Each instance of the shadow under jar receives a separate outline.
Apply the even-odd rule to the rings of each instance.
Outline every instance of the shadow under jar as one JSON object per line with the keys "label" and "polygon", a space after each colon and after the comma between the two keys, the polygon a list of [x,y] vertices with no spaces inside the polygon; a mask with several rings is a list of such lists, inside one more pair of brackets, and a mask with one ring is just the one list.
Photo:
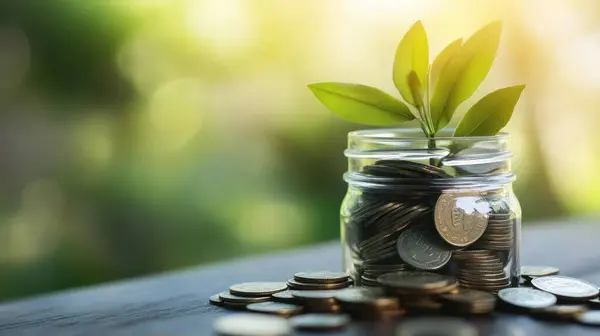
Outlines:
{"label": "shadow under jar", "polygon": [[455,276],[463,287],[495,292],[503,288],[518,285],[520,273],[520,243],[521,209],[511,187],[515,177],[510,166],[509,134],[502,133],[495,136],[473,137],[451,137],[452,130],[443,131],[433,140],[423,136],[420,129],[378,129],[351,132],[345,153],[350,167],[344,177],[349,187],[341,208],[341,232],[345,270],[353,276],[357,284],[364,286],[378,286],[377,279],[382,274],[405,270],[422,270]]}

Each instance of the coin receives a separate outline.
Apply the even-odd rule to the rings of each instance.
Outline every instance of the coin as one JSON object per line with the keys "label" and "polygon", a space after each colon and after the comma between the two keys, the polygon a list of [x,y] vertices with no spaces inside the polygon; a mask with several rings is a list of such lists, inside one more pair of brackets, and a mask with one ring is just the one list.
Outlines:
{"label": "coin", "polygon": [[379,283],[394,292],[411,292],[415,293],[435,291],[450,286],[456,282],[456,279],[452,277],[429,272],[407,271],[384,274],[377,279]]}
{"label": "coin", "polygon": [[433,235],[429,234],[424,230],[407,229],[398,237],[397,244],[398,253],[401,259],[408,264],[419,269],[428,270],[435,270],[444,266],[450,259],[452,252],[438,243]]}
{"label": "coin", "polygon": [[289,289],[284,291],[275,293],[271,295],[274,301],[279,302],[292,304],[297,302],[293,296],[292,297],[292,293]]}
{"label": "coin", "polygon": [[358,288],[350,288],[342,290],[335,294],[335,298],[339,301],[342,306],[352,309],[364,309],[367,307],[372,307],[380,309],[397,309],[399,305],[397,297],[389,297],[385,296],[382,290],[378,288],[374,289],[364,288],[356,287]]}
{"label": "coin", "polygon": [[588,311],[578,315],[574,317],[576,321],[583,324],[596,326],[600,326],[600,311],[596,310],[594,311]]}
{"label": "coin", "polygon": [[522,266],[521,269],[521,276],[530,279],[534,277],[539,277],[544,276],[555,275],[559,273],[559,269],[555,267],[547,266]]}
{"label": "coin", "polygon": [[595,307],[600,307],[600,299],[598,298],[597,298],[587,301],[588,305]]}
{"label": "coin", "polygon": [[429,318],[416,318],[402,323],[396,328],[395,335],[400,336],[436,335],[453,336],[475,336],[479,335],[477,329],[472,325],[458,318],[452,318],[433,317]]}
{"label": "coin", "polygon": [[454,246],[464,247],[471,244],[481,237],[485,231],[488,221],[488,214],[491,210],[487,201],[477,193],[445,193],[441,195],[437,201],[434,212],[435,226],[441,237],[448,243]]}
{"label": "coin", "polygon": [[290,322],[294,328],[299,330],[316,331],[337,330],[345,328],[349,324],[350,320],[349,316],[344,315],[334,314],[307,314],[296,316],[290,319]]}
{"label": "coin", "polygon": [[223,292],[219,294],[220,299],[224,302],[235,303],[241,303],[245,304],[261,302],[269,301],[271,299],[269,296],[259,297],[246,297],[234,295],[228,292]]}
{"label": "coin", "polygon": [[444,294],[440,295],[440,299],[451,302],[458,303],[470,304],[477,303],[486,303],[495,304],[496,300],[496,297],[484,291],[464,289],[460,289],[457,293],[451,294]]}
{"label": "coin", "polygon": [[253,303],[246,306],[247,310],[254,312],[271,314],[283,316],[289,316],[296,315],[302,312],[302,307],[297,305],[275,302],[262,302],[260,303]]}
{"label": "coin", "polygon": [[267,296],[277,292],[283,291],[287,289],[287,285],[282,282],[247,282],[245,283],[237,284],[230,287],[229,290],[231,294],[242,296]]}
{"label": "coin", "polygon": [[213,326],[216,333],[223,336],[237,336],[241,335],[248,336],[262,336],[266,335],[273,336],[277,336],[292,335],[292,330],[290,324],[286,319],[279,317],[260,314],[242,313],[237,314],[228,315],[217,318]]}
{"label": "coin", "polygon": [[300,282],[311,283],[341,283],[345,282],[349,279],[349,275],[343,272],[319,271],[313,272],[301,272],[294,274],[294,279]]}
{"label": "coin", "polygon": [[587,307],[584,305],[554,305],[546,308],[534,310],[534,313],[537,317],[549,319],[571,319],[582,313],[587,312]]}
{"label": "coin", "polygon": [[545,308],[553,305],[557,302],[557,298],[552,294],[539,290],[528,288],[506,288],[499,291],[498,296],[503,302],[516,307],[530,309]]}
{"label": "coin", "polygon": [[556,275],[548,276],[535,278],[531,281],[532,285],[536,288],[553,294],[562,299],[585,301],[596,297],[599,295],[599,291],[597,287],[589,282],[569,277]]}
{"label": "coin", "polygon": [[292,290],[292,296],[300,302],[304,304],[308,303],[319,304],[332,304],[336,302],[335,295],[342,290]]}
{"label": "coin", "polygon": [[346,288],[352,284],[352,280],[347,280],[346,282],[340,283],[332,283],[328,284],[324,283],[319,284],[315,283],[305,283],[297,281],[294,279],[289,279],[287,284],[291,289],[298,290],[326,290]]}
{"label": "coin", "polygon": [[213,304],[214,305],[222,307],[223,306],[223,301],[220,299],[219,294],[214,294],[216,295],[212,295],[209,299],[209,303]]}

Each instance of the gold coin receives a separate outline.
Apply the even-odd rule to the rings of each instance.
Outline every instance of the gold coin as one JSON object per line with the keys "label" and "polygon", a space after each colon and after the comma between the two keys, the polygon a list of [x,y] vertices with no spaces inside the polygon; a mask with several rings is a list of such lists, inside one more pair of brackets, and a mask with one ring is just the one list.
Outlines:
{"label": "gold coin", "polygon": [[461,247],[469,245],[479,239],[485,231],[488,223],[488,213],[491,210],[488,202],[478,193],[470,192],[468,193],[445,193],[440,196],[437,201],[434,212],[435,227],[442,238],[451,245]]}

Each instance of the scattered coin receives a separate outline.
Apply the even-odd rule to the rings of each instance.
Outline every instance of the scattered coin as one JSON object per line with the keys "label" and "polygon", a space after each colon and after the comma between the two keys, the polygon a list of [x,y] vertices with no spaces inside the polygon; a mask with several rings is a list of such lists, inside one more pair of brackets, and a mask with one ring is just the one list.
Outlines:
{"label": "scattered coin", "polygon": [[430,293],[437,292],[442,289],[450,290],[456,287],[457,283],[456,278],[435,273],[427,272],[408,271],[404,272],[399,272],[384,274],[378,278],[378,282],[390,293],[409,294]]}
{"label": "scattered coin", "polygon": [[575,320],[583,324],[596,326],[600,326],[600,311],[596,310],[592,311],[588,311],[583,313],[576,316],[575,315]]}
{"label": "scattered coin", "polygon": [[292,296],[296,299],[301,303],[306,304],[333,304],[337,302],[335,297],[339,290],[320,290],[322,291],[314,290],[299,290],[295,291],[292,291]]}
{"label": "scattered coin", "polygon": [[599,298],[595,298],[595,299],[590,300],[586,303],[589,303],[587,304],[593,307],[600,307],[600,300]]}
{"label": "scattered coin", "polygon": [[299,290],[327,290],[340,289],[348,287],[353,284],[352,280],[348,280],[342,283],[319,283],[321,284],[313,283],[308,283],[300,282],[294,279],[290,279],[287,283],[290,289]]}
{"label": "scattered coin", "polygon": [[558,268],[549,266],[521,266],[521,276],[527,280],[531,280],[532,278],[544,276],[554,275],[558,274],[560,270]]}
{"label": "scattered coin", "polygon": [[350,323],[350,319],[347,315],[333,314],[307,314],[303,315],[296,316],[290,319],[290,322],[295,329],[301,330],[314,331],[318,331],[339,330],[344,328]]}
{"label": "scattered coin", "polygon": [[315,272],[301,272],[294,274],[294,279],[300,282],[309,283],[343,283],[348,281],[349,275],[343,272],[319,271]]}
{"label": "scattered coin", "polygon": [[259,297],[246,297],[234,295],[228,292],[223,292],[219,294],[221,301],[231,303],[241,303],[245,304],[270,301],[271,297],[267,296]]}
{"label": "scattered coin", "polygon": [[283,316],[289,316],[296,315],[302,312],[302,307],[297,305],[275,302],[263,302],[259,303],[255,303],[249,304],[246,308],[250,311],[261,313],[265,313]]}
{"label": "scattered coin", "polygon": [[260,314],[240,313],[219,317],[214,324],[214,330],[218,335],[227,336],[238,336],[242,335],[247,336],[284,336],[292,334],[292,330],[288,321],[281,317],[271,316]]}
{"label": "scattered coin", "polygon": [[292,291],[290,290],[286,290],[284,291],[278,292],[271,295],[272,299],[277,302],[294,304],[296,301],[294,297],[292,295]]}
{"label": "scattered coin", "polygon": [[435,227],[442,238],[448,243],[454,246],[463,247],[471,244],[478,240],[484,233],[488,223],[488,214],[491,210],[487,201],[477,193],[470,192],[468,193],[443,193],[437,201],[435,208]]}
{"label": "scattered coin", "polygon": [[287,289],[287,285],[282,282],[248,282],[234,285],[229,288],[230,293],[235,295],[244,296],[268,296],[273,294],[277,292],[283,291]]}
{"label": "scattered coin", "polygon": [[496,302],[496,297],[488,292],[461,288],[456,293],[448,294],[443,294],[439,296],[440,300],[445,303],[446,310],[461,313],[481,314],[485,313],[489,313],[494,310]]}
{"label": "scattered coin", "polygon": [[220,299],[219,294],[214,294],[216,295],[212,295],[209,299],[209,302],[214,305],[222,307],[224,306],[223,303],[224,302]]}
{"label": "scattered coin", "polygon": [[394,335],[401,336],[437,335],[450,336],[478,336],[479,334],[476,328],[472,325],[460,319],[454,318],[444,318],[437,317],[433,318],[417,318],[401,323],[397,328]]}
{"label": "scattered coin", "polygon": [[596,286],[588,282],[574,278],[563,276],[554,275],[552,276],[547,276],[535,278],[531,281],[532,285],[536,288],[553,294],[562,299],[582,301],[587,301],[590,299],[596,298],[600,292]]}
{"label": "scattered coin", "polygon": [[557,302],[557,297],[550,293],[530,288],[506,288],[498,291],[498,297],[504,302],[512,306],[520,308],[531,309],[543,308],[551,306]]}
{"label": "scattered coin", "polygon": [[584,305],[554,305],[546,308],[538,309],[533,311],[534,315],[541,318],[554,320],[556,319],[565,320],[574,318],[578,315],[584,313],[589,309]]}
{"label": "scattered coin", "polygon": [[451,250],[445,248],[432,233],[434,233],[430,230],[412,229],[406,229],[399,237],[397,241],[397,247],[400,258],[408,264],[419,269],[426,270],[435,270],[444,266],[450,259],[452,254]]}

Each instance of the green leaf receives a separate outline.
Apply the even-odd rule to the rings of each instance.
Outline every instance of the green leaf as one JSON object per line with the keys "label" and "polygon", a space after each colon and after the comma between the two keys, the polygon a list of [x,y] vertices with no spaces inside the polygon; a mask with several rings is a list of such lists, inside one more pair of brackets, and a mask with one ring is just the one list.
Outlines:
{"label": "green leaf", "polygon": [[518,85],[500,89],[489,94],[484,97],[472,106],[460,122],[454,133],[454,136],[490,136],[494,135],[504,127],[509,122],[515,106],[525,86],[526,85]]}
{"label": "green leaf", "polygon": [[474,93],[488,73],[495,57],[499,44],[501,32],[501,23],[498,21],[490,24],[477,31],[472,37],[468,39],[446,66],[441,71],[434,92],[431,102],[431,111],[432,117],[436,131],[444,127],[450,122],[457,107]]}
{"label": "green leaf", "polygon": [[396,51],[393,69],[393,81],[396,87],[405,101],[413,105],[416,104],[409,83],[409,74],[414,70],[421,83],[426,83],[429,61],[429,50],[427,36],[421,21],[417,21],[405,35],[400,42]]}
{"label": "green leaf", "polygon": [[353,122],[369,125],[379,126],[392,125],[407,121],[413,120],[414,117],[407,106],[402,102],[379,89],[364,85],[332,82],[323,82],[308,85],[309,88],[322,103],[329,109],[340,116]]}
{"label": "green leaf", "polygon": [[454,56],[461,48],[462,44],[462,38],[461,38],[454,41],[444,48],[438,55],[435,59],[431,67],[429,77],[430,83],[430,87],[434,88],[436,84],[442,70],[449,62]]}

